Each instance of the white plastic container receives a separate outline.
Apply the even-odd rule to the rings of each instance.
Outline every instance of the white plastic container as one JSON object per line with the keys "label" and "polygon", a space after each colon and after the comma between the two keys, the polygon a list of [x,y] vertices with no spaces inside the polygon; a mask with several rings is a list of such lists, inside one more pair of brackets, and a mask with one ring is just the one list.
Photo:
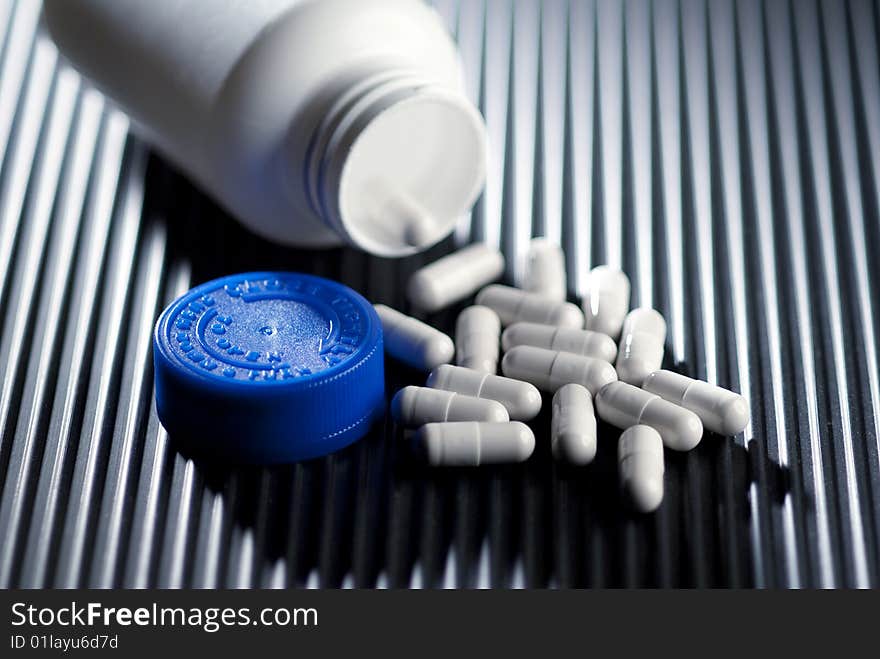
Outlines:
{"label": "white plastic container", "polygon": [[419,251],[445,237],[478,196],[485,178],[486,138],[482,117],[465,95],[459,54],[436,12],[418,0],[46,0],[44,9],[49,30],[64,55],[134,118],[142,133],[257,234],[285,244],[328,247],[346,242],[379,255],[399,256]]}

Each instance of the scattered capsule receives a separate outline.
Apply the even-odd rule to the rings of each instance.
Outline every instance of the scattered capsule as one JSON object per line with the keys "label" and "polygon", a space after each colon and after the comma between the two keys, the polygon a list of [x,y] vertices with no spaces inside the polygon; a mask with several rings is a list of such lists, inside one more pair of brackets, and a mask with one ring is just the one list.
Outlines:
{"label": "scattered capsule", "polygon": [[647,376],[661,367],[663,358],[666,333],[666,323],[661,314],[651,308],[637,308],[628,313],[624,321],[616,367],[620,380],[640,387]]}
{"label": "scattered capsule", "polygon": [[477,371],[492,374],[496,373],[499,354],[499,338],[501,331],[501,324],[498,315],[491,309],[484,306],[475,305],[466,308],[459,314],[456,325],[455,339],[457,364]]}
{"label": "scattered capsule", "polygon": [[529,427],[520,422],[498,423],[466,422],[454,422],[452,423],[428,423],[416,431],[414,441],[421,450],[430,464],[437,466],[477,466],[483,464],[494,464],[522,462],[530,457],[535,447],[535,436]]}
{"label": "scattered capsule", "polygon": [[412,427],[435,422],[479,421],[488,422],[509,422],[509,414],[504,406],[496,401],[468,396],[438,389],[414,386],[407,386],[398,391],[391,403],[391,415],[401,425]]}
{"label": "scattered capsule", "polygon": [[594,395],[605,385],[618,379],[614,368],[610,363],[595,358],[530,346],[516,346],[505,353],[502,363],[502,371],[507,377],[532,383],[541,390],[553,392],[565,384],[576,383],[584,386]]}
{"label": "scattered capsule", "polygon": [[480,288],[500,277],[504,270],[505,262],[503,254],[483,243],[476,243],[443,257],[417,270],[410,278],[407,292],[410,302],[418,308],[428,312],[438,311],[473,294]]}
{"label": "scattered capsule", "polygon": [[692,411],[699,416],[704,426],[711,431],[724,435],[732,436],[741,433],[748,424],[750,416],[748,402],[740,395],[715,385],[666,370],[659,370],[650,374],[645,380],[643,386],[645,390]]}
{"label": "scattered capsule", "polygon": [[475,397],[497,401],[506,408],[511,419],[525,421],[534,418],[541,409],[542,401],[540,393],[532,384],[496,375],[483,373],[459,366],[442,365],[432,371],[425,386]]}
{"label": "scattered capsule", "polygon": [[535,238],[531,240],[526,259],[522,288],[527,291],[540,294],[549,299],[556,300],[566,300],[566,278],[564,254],[559,245],[545,238]]}
{"label": "scattered capsule", "polygon": [[702,424],[698,416],[691,411],[663,399],[656,395],[624,382],[613,382],[602,388],[596,397],[596,406],[599,417],[614,426],[623,429],[640,424],[651,426],[659,433],[663,440],[664,445],[673,450],[686,451],[692,449],[700,442],[703,432]]}
{"label": "scattered capsule", "polygon": [[588,390],[579,384],[572,383],[560,387],[554,395],[552,402],[551,431],[551,447],[554,457],[566,460],[577,465],[584,465],[592,462],[596,454],[597,446],[597,424],[591,396]]}
{"label": "scattered capsule", "polygon": [[492,308],[498,315],[503,325],[509,325],[520,321],[524,321],[566,327],[583,328],[584,317],[582,312],[576,305],[562,301],[550,299],[542,295],[507,286],[494,284],[484,288],[476,295],[476,303]]}
{"label": "scattered capsule", "polygon": [[613,364],[617,354],[617,347],[613,339],[603,333],[573,328],[562,328],[534,323],[518,322],[505,329],[502,335],[502,349],[506,351],[518,345],[527,345],[598,358]]}
{"label": "scattered capsule", "polygon": [[662,502],[664,489],[663,479],[665,468],[664,463],[663,444],[660,434],[652,427],[645,425],[635,425],[625,430],[620,437],[618,448],[618,461],[620,480],[623,487],[634,507],[641,512],[654,512]]}
{"label": "scattered capsule", "polygon": [[619,336],[629,306],[630,296],[630,283],[626,274],[619,270],[603,265],[592,269],[589,275],[587,291],[583,299],[583,309],[585,316],[585,328],[590,330],[604,333],[615,339]]}
{"label": "scattered capsule", "polygon": [[374,307],[382,323],[384,347],[387,353],[397,359],[417,369],[430,370],[441,364],[449,363],[453,358],[455,350],[451,337],[420,321],[384,305],[376,304]]}

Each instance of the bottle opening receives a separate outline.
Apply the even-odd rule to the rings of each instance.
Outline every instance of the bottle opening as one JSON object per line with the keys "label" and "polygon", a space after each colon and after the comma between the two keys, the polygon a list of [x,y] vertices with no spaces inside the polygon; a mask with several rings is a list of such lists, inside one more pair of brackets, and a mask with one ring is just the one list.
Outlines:
{"label": "bottle opening", "polygon": [[486,172],[486,137],[482,118],[465,97],[440,87],[415,83],[410,79],[387,80],[366,92],[358,101],[347,105],[345,115],[336,121],[332,136],[327,139],[315,181],[319,213],[352,243],[372,253],[388,256],[400,256],[426,249],[450,233],[456,223],[474,203],[484,184]]}

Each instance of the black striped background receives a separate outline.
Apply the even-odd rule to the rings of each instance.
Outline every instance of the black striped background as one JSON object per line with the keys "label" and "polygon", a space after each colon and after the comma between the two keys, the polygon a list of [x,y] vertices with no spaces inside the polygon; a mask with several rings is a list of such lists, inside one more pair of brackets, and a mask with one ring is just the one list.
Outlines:
{"label": "black striped background", "polygon": [[[876,586],[880,577],[880,363],[880,213],[880,8],[875,0],[585,1],[436,2],[462,46],[470,93],[486,114],[493,159],[486,193],[452,240],[418,258],[393,263],[344,250],[316,254],[280,249],[247,234],[128,134],[128,122],[65,66],[40,28],[37,0],[0,1],[0,586],[272,587],[295,586]],[[632,277],[634,303],[656,306],[668,319],[667,365],[741,391],[751,400],[753,424],[737,439],[707,436],[696,452],[667,456],[666,499],[658,514],[635,517],[619,503],[614,430],[602,427],[597,463],[581,470],[554,463],[548,452],[546,412],[535,421],[540,447],[525,466],[433,472],[406,460],[391,424],[380,424],[362,443],[326,459],[281,469],[231,469],[187,460],[177,452],[156,420],[152,399],[151,328],[161,308],[192,285],[226,273],[271,268],[309,271],[343,281],[376,301],[405,308],[401,284],[419,264],[473,238],[502,246],[515,282],[527,240],[534,233],[561,240],[566,250],[571,295],[577,295],[591,266],[606,262],[624,267]],[[388,392],[423,375],[390,368]],[[456,308],[431,319],[451,331]]]}

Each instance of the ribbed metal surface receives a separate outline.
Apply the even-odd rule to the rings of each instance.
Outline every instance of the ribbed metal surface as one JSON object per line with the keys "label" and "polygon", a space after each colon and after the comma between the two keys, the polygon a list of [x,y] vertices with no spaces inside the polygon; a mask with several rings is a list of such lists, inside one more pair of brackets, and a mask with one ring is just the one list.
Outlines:
{"label": "ribbed metal surface", "polygon": [[[350,284],[373,300],[405,308],[400,284],[420,263],[454,247],[451,240],[426,256],[393,263],[342,250],[319,254],[280,249],[248,235],[129,135],[127,121],[65,66],[38,26],[39,2],[0,0],[0,328],[0,586],[259,587],[292,586],[878,586],[880,520],[880,258],[880,73],[877,68],[880,7],[867,1],[583,1],[437,3],[461,43],[471,92],[488,118],[492,159],[486,193],[454,238],[487,240],[504,248],[515,281],[529,236],[544,234],[565,244],[572,295],[582,290],[589,267],[604,262],[624,267],[633,278],[633,303],[656,306],[669,319],[668,365],[741,391],[751,400],[752,425],[735,439],[708,436],[692,454],[667,456],[666,500],[655,516],[634,516],[618,503],[614,429],[601,427],[599,458],[585,470],[554,463],[549,454],[546,413],[537,419],[539,450],[525,466],[432,472],[406,460],[390,423],[379,424],[362,443],[326,459],[279,469],[233,469],[184,459],[156,420],[152,396],[151,327],[162,307],[195,283],[240,270],[278,268],[315,272]],[[388,392],[423,376],[391,369]],[[432,319],[451,330],[456,309]]]}

